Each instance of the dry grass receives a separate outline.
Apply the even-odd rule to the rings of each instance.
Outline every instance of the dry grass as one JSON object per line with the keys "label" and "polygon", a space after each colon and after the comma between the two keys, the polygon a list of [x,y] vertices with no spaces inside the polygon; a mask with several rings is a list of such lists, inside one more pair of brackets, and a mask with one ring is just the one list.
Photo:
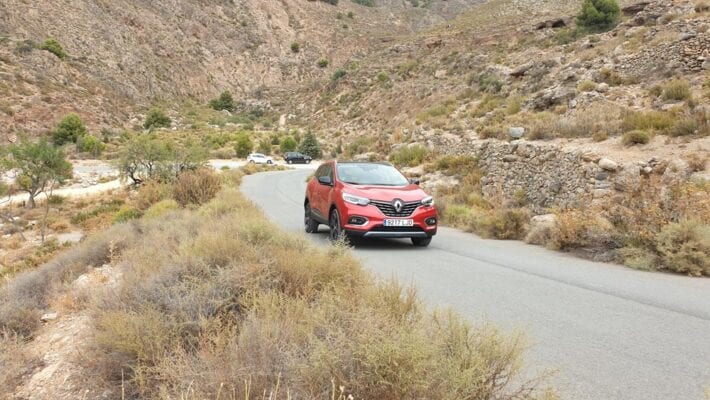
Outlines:
{"label": "dry grass", "polygon": [[0,347],[2,350],[0,353],[0,368],[3,372],[0,375],[0,398],[11,398],[14,393],[15,388],[22,382],[22,378],[32,372],[38,365],[41,361],[30,356],[26,349],[24,341],[17,335],[8,331],[0,331]]}
{"label": "dry grass", "polygon": [[273,398],[334,398],[338,396],[389,400],[413,398],[528,399],[545,395],[537,390],[538,381],[520,383],[520,353],[524,345],[519,336],[504,336],[491,326],[472,327],[451,311],[428,312],[413,292],[393,283],[375,283],[345,247],[317,248],[304,237],[287,234],[274,227],[234,189],[227,189],[198,210],[167,213],[162,219],[140,220],[135,240],[124,253],[121,264],[124,280],[117,292],[97,296],[92,308],[96,323],[98,374],[120,386],[122,373],[128,396],[143,398],[255,398],[269,392]]}
{"label": "dry grass", "polygon": [[20,273],[5,285],[0,288],[0,331],[10,331],[25,337],[31,336],[40,324],[40,316],[46,309],[51,298],[63,291],[66,283],[71,282],[91,266],[99,266],[105,263],[112,261],[133,238],[135,233],[130,226],[118,225],[66,252],[37,268]]}

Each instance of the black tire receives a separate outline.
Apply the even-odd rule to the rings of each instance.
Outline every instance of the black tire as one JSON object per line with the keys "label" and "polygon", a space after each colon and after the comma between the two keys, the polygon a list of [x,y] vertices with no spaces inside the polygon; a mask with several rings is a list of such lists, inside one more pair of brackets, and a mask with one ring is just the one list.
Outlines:
{"label": "black tire", "polygon": [[330,229],[329,238],[332,242],[336,242],[345,238],[345,234],[342,230],[342,226],[341,226],[339,213],[337,209],[333,209],[330,215],[329,220],[329,227]]}
{"label": "black tire", "polygon": [[251,164],[255,164],[255,161],[254,160],[250,160],[249,163]]}
{"label": "black tire", "polygon": [[304,219],[305,231],[308,233],[316,233],[318,230],[319,224],[316,220],[312,218],[311,213],[311,209],[309,204],[306,204],[305,207],[304,215]]}
{"label": "black tire", "polygon": [[432,240],[432,238],[411,238],[411,240],[414,246],[419,247],[428,247]]}
{"label": "black tire", "polygon": [[287,160],[288,165],[289,164],[292,164],[293,163],[292,160],[288,159],[290,160]]}
{"label": "black tire", "polygon": [[310,164],[311,160],[306,160],[306,163],[309,164]]}
{"label": "black tire", "polygon": [[270,160],[268,160],[267,163],[268,164],[270,165],[274,163]]}

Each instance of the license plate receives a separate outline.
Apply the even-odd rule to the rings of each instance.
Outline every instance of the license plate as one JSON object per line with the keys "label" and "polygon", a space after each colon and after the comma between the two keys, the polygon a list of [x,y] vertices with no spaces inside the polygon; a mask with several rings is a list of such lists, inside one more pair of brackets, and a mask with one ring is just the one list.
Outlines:
{"label": "license plate", "polygon": [[409,227],[413,226],[413,220],[411,219],[385,219],[384,222],[384,226],[389,227]]}

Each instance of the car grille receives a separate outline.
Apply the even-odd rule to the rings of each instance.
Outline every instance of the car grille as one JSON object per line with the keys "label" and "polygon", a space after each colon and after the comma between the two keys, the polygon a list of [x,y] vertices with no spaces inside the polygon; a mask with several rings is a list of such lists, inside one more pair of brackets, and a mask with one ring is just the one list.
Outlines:
{"label": "car grille", "polygon": [[391,202],[377,201],[371,201],[371,204],[375,205],[385,216],[390,217],[407,217],[411,216],[414,211],[421,205],[421,201],[411,202],[405,202],[400,212],[397,212]]}
{"label": "car grille", "polygon": [[369,231],[374,232],[408,232],[406,233],[413,232],[423,232],[422,228],[418,226],[406,227],[388,227],[381,225],[379,225],[374,227]]}

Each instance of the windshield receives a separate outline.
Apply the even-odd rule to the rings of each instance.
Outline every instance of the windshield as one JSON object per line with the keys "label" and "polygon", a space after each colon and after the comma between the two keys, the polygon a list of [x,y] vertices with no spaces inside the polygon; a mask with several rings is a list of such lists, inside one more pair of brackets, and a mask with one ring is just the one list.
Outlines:
{"label": "windshield", "polygon": [[342,182],[350,184],[359,185],[394,186],[407,186],[409,182],[397,169],[390,165],[361,163],[339,163],[337,166],[337,173],[338,177]]}

